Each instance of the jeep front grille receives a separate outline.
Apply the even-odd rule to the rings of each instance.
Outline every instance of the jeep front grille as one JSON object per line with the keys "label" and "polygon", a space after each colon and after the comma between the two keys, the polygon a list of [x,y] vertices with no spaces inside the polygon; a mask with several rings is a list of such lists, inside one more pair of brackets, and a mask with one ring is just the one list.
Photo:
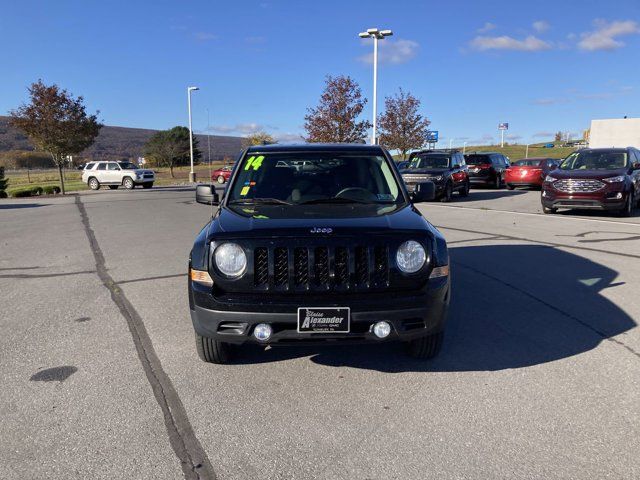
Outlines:
{"label": "jeep front grille", "polygon": [[598,180],[587,180],[565,179],[554,181],[553,185],[556,190],[567,193],[586,193],[595,192],[603,188],[605,184]]}
{"label": "jeep front grille", "polygon": [[277,291],[287,290],[296,291],[319,290],[325,291],[330,290],[342,291],[351,290],[383,289],[389,287],[389,250],[387,246],[359,246],[353,247],[337,246],[288,247],[259,247],[254,249],[253,262],[254,285],[264,290],[273,289]]}

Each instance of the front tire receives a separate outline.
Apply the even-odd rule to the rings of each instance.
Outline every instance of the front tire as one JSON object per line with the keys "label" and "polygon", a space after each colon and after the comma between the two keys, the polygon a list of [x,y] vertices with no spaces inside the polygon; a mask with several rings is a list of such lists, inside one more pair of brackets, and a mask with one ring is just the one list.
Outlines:
{"label": "front tire", "polygon": [[133,181],[130,177],[126,177],[123,179],[123,183],[122,183],[125,189],[129,190],[133,189],[135,185]]}
{"label": "front tire", "polygon": [[498,173],[496,176],[494,184],[494,188],[497,189],[501,189],[502,185],[502,179],[500,174]]}
{"label": "front tire", "polygon": [[217,181],[219,184],[223,184],[225,183],[225,179],[224,176],[220,175],[217,177]]}
{"label": "front tire", "polygon": [[89,188],[92,190],[97,190],[100,188],[100,184],[98,180],[94,177],[93,177],[89,179],[88,184]]}
{"label": "front tire", "polygon": [[619,215],[622,217],[630,217],[633,213],[634,208],[635,204],[635,199],[633,193],[634,192],[630,192],[627,197],[624,208],[620,210]]}
{"label": "front tire", "polygon": [[231,345],[227,343],[216,340],[212,338],[202,336],[196,333],[195,336],[196,348],[198,355],[202,361],[209,363],[220,364],[228,364],[232,357]]}
{"label": "front tire", "polygon": [[444,193],[443,194],[440,200],[440,201],[444,203],[449,202],[452,200],[453,190],[452,184],[450,182],[446,184]]}
{"label": "front tire", "polygon": [[507,184],[508,191],[509,190],[514,190],[515,188],[515,186],[511,184]]}
{"label": "front tire", "polygon": [[542,209],[544,214],[553,214],[557,213],[557,208],[549,208],[543,205]]}
{"label": "front tire", "polygon": [[470,189],[470,185],[468,181],[464,186],[462,190],[459,191],[460,196],[463,197],[468,197]]}
{"label": "front tire", "polygon": [[424,359],[431,359],[436,357],[439,353],[441,349],[443,341],[444,332],[440,332],[413,340],[412,340],[407,343],[407,354],[413,358]]}

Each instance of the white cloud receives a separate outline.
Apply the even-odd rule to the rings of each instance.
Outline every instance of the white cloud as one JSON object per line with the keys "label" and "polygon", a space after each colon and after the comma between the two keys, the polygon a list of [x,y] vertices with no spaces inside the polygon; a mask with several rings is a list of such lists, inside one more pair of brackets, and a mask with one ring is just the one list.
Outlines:
{"label": "white cloud", "polygon": [[[405,63],[415,57],[420,44],[411,40],[398,39],[396,40],[386,39],[379,42],[378,60],[380,63],[397,64]],[[373,52],[359,57],[358,60],[365,63],[373,64]],[[362,44],[371,49],[371,40],[363,40]]]}
{"label": "white cloud", "polygon": [[578,43],[578,48],[585,51],[614,50],[625,46],[625,43],[618,39],[618,37],[640,33],[640,27],[637,22],[630,20],[609,22],[605,20],[599,19],[594,21],[595,30],[581,34],[581,39]]}
{"label": "white cloud", "polygon": [[543,20],[540,20],[533,22],[532,27],[539,33],[545,32],[546,31],[550,28],[550,24],[547,22]]}
{"label": "white cloud", "polygon": [[538,132],[533,134],[533,138],[554,138],[555,134],[555,132]]}
{"label": "white cloud", "polygon": [[531,102],[535,105],[539,105],[544,106],[560,104],[568,103],[570,100],[567,98],[537,98],[539,99],[535,99]]}
{"label": "white cloud", "polygon": [[217,39],[218,37],[214,34],[207,32],[198,32],[194,34],[195,39],[199,41],[208,41]]}
{"label": "white cloud", "polygon": [[494,50],[503,50],[524,51],[533,52],[551,49],[552,45],[548,42],[540,39],[532,35],[530,35],[525,38],[520,40],[509,36],[498,36],[494,37],[486,36],[477,36],[469,44],[471,48],[481,51]]}
{"label": "white cloud", "polygon": [[304,137],[300,134],[292,133],[283,133],[275,135],[275,139],[276,139],[278,143],[286,144],[289,143],[305,143]]}
{"label": "white cloud", "polygon": [[506,134],[505,136],[505,140],[515,141],[519,140],[523,138],[521,135],[515,134]]}
{"label": "white cloud", "polygon": [[497,28],[497,25],[494,24],[490,22],[486,22],[481,28],[477,29],[477,33],[484,34],[482,33],[486,33]]}
{"label": "white cloud", "polygon": [[209,131],[213,133],[243,135],[249,135],[255,133],[259,131],[264,131],[265,127],[263,125],[255,123],[241,123],[234,125],[214,125],[209,127]]}

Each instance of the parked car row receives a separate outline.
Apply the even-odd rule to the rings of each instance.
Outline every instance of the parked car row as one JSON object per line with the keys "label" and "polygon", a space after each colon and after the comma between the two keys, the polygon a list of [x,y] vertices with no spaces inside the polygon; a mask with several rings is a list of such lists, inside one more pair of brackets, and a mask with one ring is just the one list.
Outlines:
{"label": "parked car row", "polygon": [[436,199],[445,202],[451,201],[455,192],[464,197],[468,196],[470,186],[482,185],[499,189],[504,185],[510,190],[520,187],[537,188],[541,190],[541,198],[544,214],[556,213],[559,208],[574,208],[613,211],[625,216],[631,216],[635,207],[640,207],[640,150],[629,147],[620,148],[580,149],[562,160],[550,158],[527,158],[510,163],[507,157],[499,153],[489,152],[462,154],[455,150],[423,150],[412,153],[408,162],[399,169],[409,191],[413,191],[416,185],[429,181],[435,184]]}

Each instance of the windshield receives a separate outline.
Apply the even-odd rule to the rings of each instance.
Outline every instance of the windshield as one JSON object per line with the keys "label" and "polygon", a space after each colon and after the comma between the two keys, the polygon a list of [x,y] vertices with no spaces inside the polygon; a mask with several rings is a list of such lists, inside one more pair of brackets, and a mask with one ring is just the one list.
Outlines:
{"label": "windshield", "polygon": [[130,162],[118,162],[118,164],[122,169],[127,170],[137,169],[138,167],[134,164]]}
{"label": "windshield", "polygon": [[525,166],[542,166],[543,161],[538,159],[533,159],[535,160],[520,160],[513,163],[514,166],[520,166],[518,167]]}
{"label": "windshield", "polygon": [[465,160],[468,165],[490,164],[491,164],[490,156],[486,155],[467,155],[469,156],[465,156]]}
{"label": "windshield", "polygon": [[268,204],[305,205],[326,203],[381,204],[395,204],[404,203],[403,195],[386,158],[381,156],[333,153],[300,152],[296,153],[269,153],[248,155],[240,166],[228,196],[228,204]]}
{"label": "windshield", "polygon": [[625,168],[627,165],[627,153],[624,151],[613,151],[609,150],[599,151],[587,151],[575,152],[569,155],[561,164],[559,168],[563,170],[612,170]]}
{"label": "windshield", "polygon": [[427,154],[429,155],[417,156],[411,160],[408,168],[412,169],[419,168],[448,168],[450,164],[450,156],[442,154]]}

